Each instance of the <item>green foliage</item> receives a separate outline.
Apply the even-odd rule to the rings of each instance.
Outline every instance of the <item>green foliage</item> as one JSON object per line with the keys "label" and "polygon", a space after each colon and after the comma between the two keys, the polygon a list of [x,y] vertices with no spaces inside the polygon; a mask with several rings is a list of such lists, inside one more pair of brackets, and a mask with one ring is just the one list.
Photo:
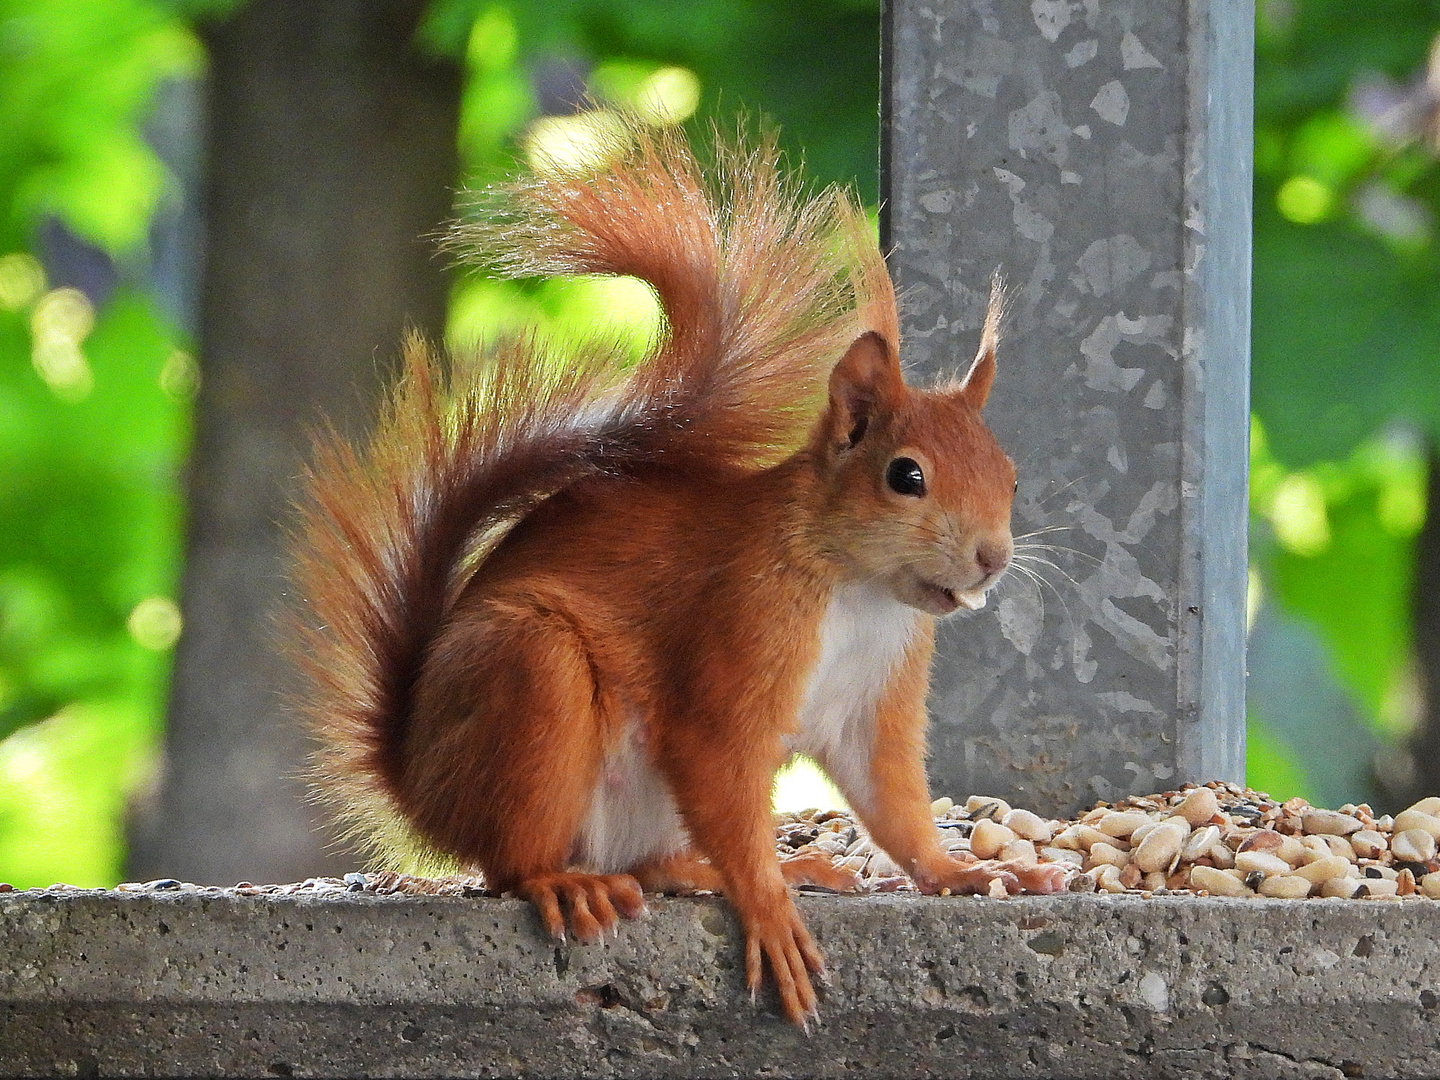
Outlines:
{"label": "green foliage", "polygon": [[202,60],[197,41],[162,5],[146,0],[3,0],[0,4],[0,148],[0,250],[14,250],[27,243],[38,213],[55,212],[80,234],[113,253],[139,246],[165,180],[163,169],[140,137],[138,122],[159,80],[196,75]]}
{"label": "green foliage", "polygon": [[[1257,37],[1253,351],[1253,409],[1264,425],[1252,459],[1253,546],[1265,597],[1306,620],[1330,655],[1335,676],[1378,733],[1396,738],[1412,720],[1403,707],[1412,683],[1410,595],[1414,574],[1414,539],[1423,521],[1425,473],[1423,439],[1440,439],[1440,251],[1435,238],[1440,179],[1432,148],[1386,133],[1374,100],[1401,99],[1425,70],[1427,54],[1440,22],[1440,3],[1417,0],[1359,7],[1337,0],[1304,0],[1296,4],[1261,3]],[[1318,768],[1335,739],[1306,744],[1290,740],[1299,766]],[[1259,703],[1261,713],[1281,708],[1303,712],[1312,701]],[[1275,742],[1252,721],[1251,738],[1262,748]]]}
{"label": "green foliage", "polygon": [[1387,700],[1407,673],[1411,644],[1409,605],[1414,576],[1414,538],[1424,520],[1424,469],[1411,444],[1376,439],[1341,461],[1320,463],[1305,471],[1287,472],[1267,456],[1263,436],[1252,445],[1252,510],[1265,519],[1270,531],[1257,534],[1257,559],[1265,568],[1267,581],[1290,611],[1307,617],[1331,645],[1338,674],[1368,714],[1378,719],[1395,719]]}
{"label": "green foliage", "polygon": [[162,710],[168,651],[179,628],[175,596],[179,547],[178,471],[186,430],[193,366],[146,297],[122,287],[98,314],[78,289],[50,287],[30,249],[41,217],[52,214],[78,235],[118,258],[142,260],[150,217],[167,192],[170,178],[141,137],[140,125],[154,89],[165,79],[196,77],[201,63],[199,44],[165,4],[138,0],[3,0],[0,4],[0,326],[0,878],[27,886],[62,879],[84,884],[112,883],[119,874],[123,801],[149,768]]}
{"label": "green foliage", "polygon": [[[29,362],[30,340],[13,312],[0,319],[0,529],[0,737],[37,720],[44,723],[0,744],[0,811],[0,875],[19,883],[47,883],[55,877],[92,884],[114,879],[119,869],[119,824],[123,795],[143,773],[160,723],[169,650],[179,626],[173,601],[178,575],[178,460],[185,439],[186,401],[162,390],[162,376],[183,363],[147,300],[126,291],[109,303],[84,345],[83,357],[94,384],[81,400],[65,400],[44,382]],[[77,847],[62,842],[70,834],[84,842]]]}
{"label": "green foliage", "polygon": [[1265,722],[1252,718],[1247,725],[1247,737],[1245,771],[1247,784],[1256,790],[1265,792],[1280,800],[1301,797],[1314,801],[1316,796],[1304,769],[1298,764],[1295,750],[1274,734]]}
{"label": "green foliage", "polygon": [[[481,0],[437,0],[427,21],[426,41],[457,56],[468,43],[472,59],[476,46],[469,28],[493,20],[511,25],[521,61],[568,59],[583,69],[628,62],[648,67],[675,65],[696,73],[704,90],[698,116],[730,126],[738,109],[759,110],[780,123],[787,147],[805,160],[809,174],[820,182],[856,182],[867,203],[877,198],[879,0],[801,0],[797,3],[761,2],[740,4],[716,0],[677,7],[668,0],[531,0],[501,5]],[[600,86],[586,87],[599,97]]]}

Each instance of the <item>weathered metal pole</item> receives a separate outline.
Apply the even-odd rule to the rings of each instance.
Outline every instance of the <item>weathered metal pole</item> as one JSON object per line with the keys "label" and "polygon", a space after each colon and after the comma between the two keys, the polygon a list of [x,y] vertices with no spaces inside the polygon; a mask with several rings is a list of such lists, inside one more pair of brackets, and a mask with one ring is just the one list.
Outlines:
{"label": "weathered metal pole", "polygon": [[943,635],[932,697],[932,786],[936,792],[997,794],[1052,812],[1130,793],[1243,774],[1253,5],[1245,0],[1015,0],[892,0],[885,16],[884,226],[902,296],[906,361],[922,374],[955,368],[974,351],[990,274],[1000,266],[1013,295],[988,421],[1020,468],[1015,530],[1023,535],[1016,569],[982,615],[951,624]]}

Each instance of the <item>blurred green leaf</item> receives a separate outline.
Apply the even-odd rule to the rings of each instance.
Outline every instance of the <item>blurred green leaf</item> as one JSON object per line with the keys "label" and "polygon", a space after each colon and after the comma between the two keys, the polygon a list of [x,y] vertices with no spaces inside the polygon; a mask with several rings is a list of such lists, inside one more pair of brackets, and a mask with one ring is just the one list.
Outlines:
{"label": "blurred green leaf", "polygon": [[196,76],[203,60],[197,40],[165,5],[151,0],[0,0],[0,132],[0,249],[23,247],[39,212],[56,212],[84,237],[112,252],[130,251],[142,241],[147,221],[164,185],[164,170],[140,137],[139,122],[157,84],[164,79]]}
{"label": "blurred green leaf", "polygon": [[1297,762],[1296,751],[1274,734],[1264,722],[1251,717],[1247,725],[1247,737],[1245,771],[1247,785],[1282,801],[1299,796],[1315,802],[1315,797],[1303,769]]}

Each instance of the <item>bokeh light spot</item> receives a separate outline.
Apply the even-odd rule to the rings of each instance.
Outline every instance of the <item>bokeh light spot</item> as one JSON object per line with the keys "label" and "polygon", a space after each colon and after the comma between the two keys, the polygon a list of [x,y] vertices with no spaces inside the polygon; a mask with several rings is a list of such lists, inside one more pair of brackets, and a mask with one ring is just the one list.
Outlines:
{"label": "bokeh light spot", "polygon": [[183,624],[181,614],[177,604],[170,598],[155,596],[142,600],[132,609],[126,624],[131,637],[140,645],[150,650],[161,651],[171,648],[179,638]]}
{"label": "bokeh light spot", "polygon": [[1276,487],[1270,510],[1271,519],[1278,541],[1296,555],[1314,556],[1329,547],[1330,533],[1324,491],[1318,479],[1308,473],[1298,472],[1285,476]]}
{"label": "bokeh light spot", "polygon": [[542,175],[580,175],[597,171],[624,153],[629,146],[629,138],[619,117],[607,110],[593,110],[572,115],[541,117],[532,124],[524,140],[526,157],[532,168]]}
{"label": "bokeh light spot", "polygon": [[36,304],[31,314],[32,362],[35,370],[57,396],[67,401],[76,402],[88,397],[94,386],[93,372],[80,347],[95,325],[94,307],[82,291],[72,287],[64,287],[47,292]]}
{"label": "bokeh light spot", "polygon": [[1298,224],[1311,224],[1322,220],[1329,214],[1334,202],[1333,193],[1329,187],[1310,176],[1294,176],[1283,182],[1277,194],[1277,206],[1284,217]]}
{"label": "bokeh light spot", "polygon": [[667,66],[659,69],[646,78],[641,84],[636,95],[635,108],[638,115],[648,123],[659,126],[675,125],[681,123],[696,112],[700,101],[701,85],[698,76],[688,69],[676,66]]}
{"label": "bokeh light spot", "polygon": [[45,289],[46,279],[43,267],[35,258],[27,253],[17,252],[0,257],[0,308],[11,311],[18,311],[32,304]]}
{"label": "bokeh light spot", "polygon": [[184,350],[176,349],[171,352],[162,366],[159,376],[159,385],[165,394],[176,401],[187,402],[193,400],[199,390],[201,375],[198,364],[193,355]]}

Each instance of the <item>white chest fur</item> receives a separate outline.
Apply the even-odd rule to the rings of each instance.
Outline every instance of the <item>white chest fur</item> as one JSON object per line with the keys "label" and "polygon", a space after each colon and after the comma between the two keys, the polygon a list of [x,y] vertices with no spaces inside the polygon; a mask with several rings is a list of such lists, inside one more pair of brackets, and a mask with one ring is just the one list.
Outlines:
{"label": "white chest fur", "polygon": [[607,756],[578,835],[572,861],[581,868],[600,873],[622,873],[643,862],[671,854],[685,847],[688,838],[668,785],[653,764],[640,722],[632,719],[619,742]]}
{"label": "white chest fur", "polygon": [[839,586],[835,591],[819,628],[819,656],[802,698],[798,729],[790,741],[791,749],[815,758],[833,779],[856,810],[866,811],[871,793],[870,757],[875,735],[874,720],[877,702],[914,634],[921,613],[897,600],[879,585],[862,583]]}

